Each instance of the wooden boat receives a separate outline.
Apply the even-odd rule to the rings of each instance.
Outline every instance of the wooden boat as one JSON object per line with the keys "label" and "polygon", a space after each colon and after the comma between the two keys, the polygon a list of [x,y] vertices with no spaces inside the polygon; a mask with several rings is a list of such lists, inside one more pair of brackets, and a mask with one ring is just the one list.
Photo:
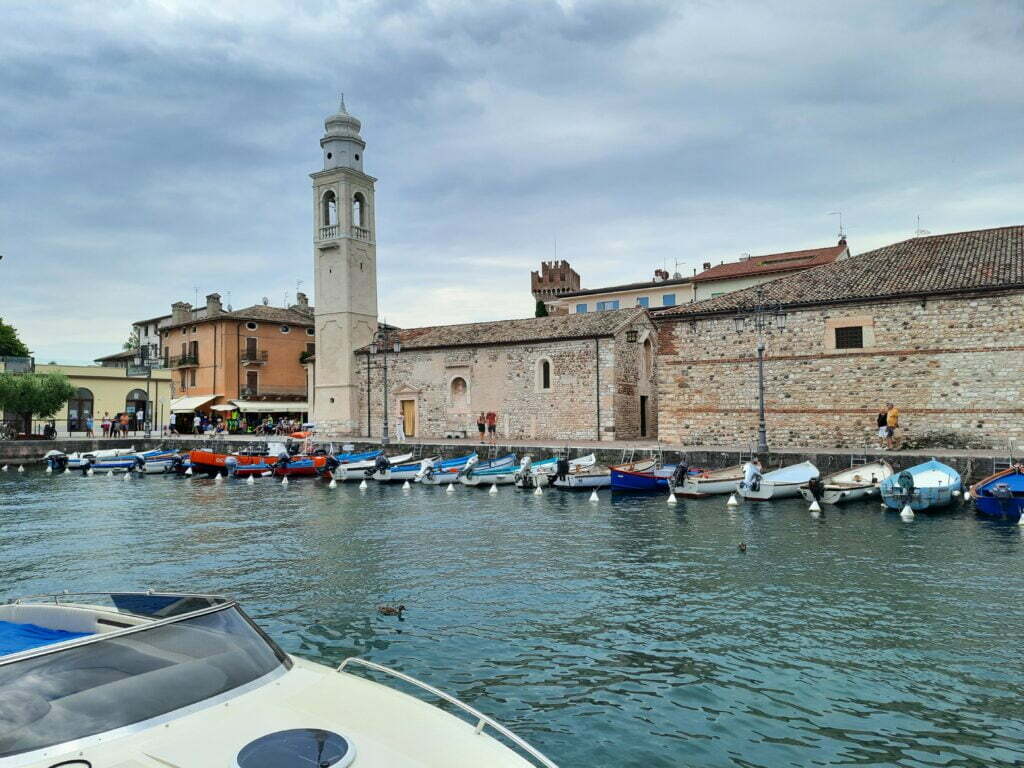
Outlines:
{"label": "wooden boat", "polygon": [[761,501],[798,496],[800,492],[800,486],[819,476],[819,470],[810,462],[804,462],[764,473],[756,472],[751,481],[741,481],[737,487],[737,493],[745,499]]}
{"label": "wooden boat", "polygon": [[941,508],[950,505],[954,498],[953,493],[961,491],[962,483],[959,473],[951,467],[933,459],[891,476],[881,484],[881,492],[884,503],[891,509],[901,510],[908,505],[914,512]]}
{"label": "wooden boat", "polygon": [[611,470],[606,467],[601,467],[570,474],[562,478],[555,478],[552,483],[555,487],[568,490],[592,490],[610,487],[611,483]]}
{"label": "wooden boat", "polygon": [[697,498],[735,492],[739,483],[743,478],[743,465],[736,465],[716,470],[703,470],[699,473],[691,473],[686,476],[682,485],[673,484],[672,491],[677,495],[692,498]]}
{"label": "wooden boat", "polygon": [[1016,465],[1010,468],[994,474],[971,486],[969,490],[970,497],[974,502],[976,511],[980,516],[1019,522],[1024,511],[1024,466]]}
{"label": "wooden boat", "polygon": [[461,474],[472,468],[481,471],[492,468],[507,468],[515,464],[516,454],[510,454],[483,462],[478,461],[476,454],[461,467],[444,469],[439,471],[433,467],[428,468],[420,481],[425,484],[432,485],[446,484],[458,481]]}
{"label": "wooden boat", "polygon": [[610,467],[610,485],[613,490],[622,490],[648,492],[668,489],[668,481],[675,469],[674,465],[660,466],[654,458]]}
{"label": "wooden boat", "polygon": [[800,493],[807,502],[817,502],[833,505],[861,499],[878,493],[880,484],[894,473],[891,465],[885,461],[878,461],[849,468],[829,475],[824,478],[815,478],[800,487]]}

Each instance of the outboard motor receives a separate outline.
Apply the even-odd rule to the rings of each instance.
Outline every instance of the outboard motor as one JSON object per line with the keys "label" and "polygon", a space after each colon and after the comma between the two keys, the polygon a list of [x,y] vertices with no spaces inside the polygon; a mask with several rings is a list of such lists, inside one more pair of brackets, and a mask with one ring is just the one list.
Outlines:
{"label": "outboard motor", "polygon": [[420,468],[417,472],[414,479],[417,481],[421,480],[432,475],[434,467],[434,462],[433,458],[427,458],[422,463]]}
{"label": "outboard motor", "polygon": [[81,469],[83,476],[86,476],[93,466],[96,460],[95,456],[88,456],[81,465]]}
{"label": "outboard motor", "polygon": [[286,451],[282,451],[278,456],[277,461],[273,465],[274,470],[283,469],[289,465],[291,458]]}
{"label": "outboard motor", "polygon": [[472,456],[458,473],[458,476],[464,476],[468,477],[471,473],[473,469],[479,462],[479,456]]}
{"label": "outboard motor", "polygon": [[44,458],[48,466],[56,473],[61,472],[66,468],[68,461],[67,455],[58,451],[49,451]]}
{"label": "outboard motor", "polygon": [[670,486],[673,488],[678,488],[683,486],[689,470],[689,466],[686,462],[681,460],[676,466],[670,480]]}
{"label": "outboard motor", "polygon": [[914,480],[912,475],[906,471],[902,471],[897,478],[897,485],[901,488],[902,492],[908,499],[913,495],[914,489]]}
{"label": "outboard motor", "polygon": [[367,473],[368,477],[379,472],[383,472],[389,469],[390,465],[390,460],[383,454],[379,454],[374,461],[374,465],[371,471]]}
{"label": "outboard motor", "polygon": [[132,469],[140,473],[145,473],[146,459],[141,455],[136,455],[135,460],[134,467],[127,471],[132,471]]}
{"label": "outboard motor", "polygon": [[182,473],[184,470],[184,463],[185,457],[180,454],[173,456],[170,464],[169,471],[176,473]]}
{"label": "outboard motor", "polygon": [[565,480],[570,470],[570,463],[567,457],[559,457],[556,463],[556,480]]}
{"label": "outboard motor", "polygon": [[229,456],[225,458],[225,468],[228,475],[234,476],[236,473],[238,465],[238,461],[237,457],[233,456]]}
{"label": "outboard motor", "polygon": [[825,483],[818,477],[813,477],[808,482],[808,489],[816,501],[820,502],[822,500],[825,490]]}
{"label": "outboard motor", "polygon": [[324,465],[316,470],[318,475],[322,476],[329,472],[333,476],[334,472],[341,466],[341,462],[333,455],[327,454]]}

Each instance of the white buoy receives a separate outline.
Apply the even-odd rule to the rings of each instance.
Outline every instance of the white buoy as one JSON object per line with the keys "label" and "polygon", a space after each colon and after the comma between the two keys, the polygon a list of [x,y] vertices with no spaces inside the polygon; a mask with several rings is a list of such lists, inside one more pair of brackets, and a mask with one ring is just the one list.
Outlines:
{"label": "white buoy", "polygon": [[1018,520],[1018,525],[1020,526],[1024,526],[1024,514],[1021,514]]}
{"label": "white buoy", "polygon": [[337,488],[337,480],[332,477],[328,485],[329,488],[333,489]]}
{"label": "white buoy", "polygon": [[114,473],[113,472],[112,470],[108,470],[107,475],[107,477],[112,478]]}
{"label": "white buoy", "polygon": [[736,494],[731,494],[727,502],[727,507],[733,507],[738,506],[739,503],[736,498]]}
{"label": "white buoy", "polygon": [[219,483],[223,482],[223,476],[219,473],[215,475],[214,481],[215,483]]}
{"label": "white buoy", "polygon": [[592,491],[592,493],[589,498],[589,501],[593,502],[597,502],[599,501],[599,497],[596,489]]}
{"label": "white buoy", "polygon": [[903,520],[911,520],[915,518],[915,514],[910,505],[908,503],[901,511],[900,515]]}
{"label": "white buoy", "polygon": [[64,474],[71,474],[71,469],[68,467],[66,467],[63,473]]}
{"label": "white buoy", "polygon": [[51,466],[48,465],[45,471],[48,474],[52,474],[53,470]]}
{"label": "white buoy", "polygon": [[131,476],[131,472],[127,470],[124,477],[124,481],[129,481],[132,479]]}
{"label": "white buoy", "polygon": [[491,495],[495,495],[498,493],[498,489],[496,483],[494,483],[489,490],[489,494]]}
{"label": "white buoy", "polygon": [[7,465],[3,465],[1,469],[0,467],[0,470],[5,471],[3,472],[9,471],[9,466]]}
{"label": "white buoy", "polygon": [[193,475],[193,471],[191,467],[188,467],[185,472],[184,474],[187,476],[191,476]]}
{"label": "white buoy", "polygon": [[455,484],[456,483],[452,482],[447,484],[446,493],[454,493],[455,491]]}
{"label": "white buoy", "polygon": [[16,470],[20,473],[24,473],[25,471],[24,465],[19,465],[18,470]]}
{"label": "white buoy", "polygon": [[366,480],[364,479],[360,482],[359,486],[359,490],[366,490],[368,486]]}
{"label": "white buoy", "polygon": [[410,490],[411,486],[408,480],[405,480],[402,487],[403,490]]}
{"label": "white buoy", "polygon": [[816,498],[811,504],[808,511],[815,512],[820,512],[821,508]]}
{"label": "white buoy", "polygon": [[247,485],[254,485],[255,483],[254,477],[251,475],[249,475],[246,480]]}
{"label": "white buoy", "polygon": [[541,486],[538,485],[535,490],[533,494],[533,495],[538,496],[539,496],[543,495],[543,491],[541,487]]}
{"label": "white buoy", "polygon": [[281,485],[283,486],[287,486],[289,485],[289,481],[287,476],[282,477]]}
{"label": "white buoy", "polygon": [[677,499],[675,495],[673,490],[670,489],[669,495],[666,500],[666,503],[671,505],[677,503]]}
{"label": "white buoy", "polygon": [[91,467],[87,469],[86,475],[89,476],[94,476],[95,472]]}

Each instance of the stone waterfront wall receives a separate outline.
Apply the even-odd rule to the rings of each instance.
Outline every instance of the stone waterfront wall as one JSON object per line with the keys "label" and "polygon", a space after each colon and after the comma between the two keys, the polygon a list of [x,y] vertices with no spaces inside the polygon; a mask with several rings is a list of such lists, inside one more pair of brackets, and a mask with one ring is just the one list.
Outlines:
{"label": "stone waterfront wall", "polygon": [[[638,351],[642,344],[626,342],[623,327],[614,338],[588,339],[474,347],[459,347],[425,350],[407,350],[388,356],[389,428],[393,436],[396,416],[403,410],[403,401],[413,401],[417,437],[441,436],[461,429],[475,435],[477,414],[493,410],[498,414],[498,435],[511,439],[597,440],[632,439],[639,437],[639,400],[637,395]],[[360,433],[380,436],[383,424],[383,356],[358,355]],[[550,389],[542,388],[541,361],[550,362]],[[652,324],[643,316],[629,327],[654,334]]]}
{"label": "stone waterfront wall", "polygon": [[[1024,294],[1006,293],[979,296],[824,307],[788,313],[786,330],[768,336],[765,367],[767,426],[770,445],[858,446],[875,443],[876,414],[889,399],[901,410],[902,435],[912,441],[952,432],[963,445],[1005,449],[1009,439],[1024,440]],[[659,331],[658,391],[660,440],[680,444],[736,444],[751,440],[757,431],[756,339],[751,333],[737,334],[731,316],[686,321],[662,321]],[[862,326],[864,349],[835,349],[835,327]]]}

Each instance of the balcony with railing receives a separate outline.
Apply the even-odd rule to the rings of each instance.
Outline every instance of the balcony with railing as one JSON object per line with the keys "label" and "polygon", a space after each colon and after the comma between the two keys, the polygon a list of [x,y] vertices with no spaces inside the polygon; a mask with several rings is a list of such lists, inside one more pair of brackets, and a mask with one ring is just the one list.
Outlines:
{"label": "balcony with railing", "polygon": [[256,388],[250,387],[245,387],[240,390],[240,397],[244,399],[258,398],[262,400],[274,401],[275,400],[305,400],[308,394],[305,388],[278,387],[270,386],[263,386],[262,384]]}
{"label": "balcony with railing", "polygon": [[243,365],[261,365],[268,362],[269,356],[268,351],[262,350],[246,350],[241,353],[241,360]]}
{"label": "balcony with railing", "polygon": [[175,357],[170,357],[170,368],[178,368],[195,367],[199,365],[198,355],[194,354],[188,354]]}
{"label": "balcony with railing", "polygon": [[319,227],[318,241],[323,241],[337,239],[342,236],[342,229],[340,225],[331,225],[327,226]]}
{"label": "balcony with railing", "polygon": [[351,237],[354,239],[369,242],[370,240],[370,230],[362,227],[353,225],[351,228]]}

